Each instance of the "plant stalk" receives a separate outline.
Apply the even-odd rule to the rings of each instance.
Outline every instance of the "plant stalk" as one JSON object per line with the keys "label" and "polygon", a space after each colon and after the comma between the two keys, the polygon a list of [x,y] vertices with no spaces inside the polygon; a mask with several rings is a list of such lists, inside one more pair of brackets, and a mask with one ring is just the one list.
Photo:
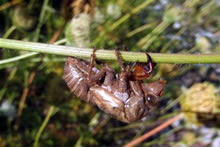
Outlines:
{"label": "plant stalk", "polygon": [[33,147],[38,147],[39,141],[40,138],[42,133],[43,133],[43,131],[48,123],[54,112],[55,107],[53,105],[51,106],[50,107],[46,116],[46,117],[40,127],[35,137]]}
{"label": "plant stalk", "polygon": [[[17,50],[24,51],[29,51],[43,53],[53,54],[67,56],[72,56],[80,58],[90,58],[90,57],[92,53],[92,49],[90,48],[82,48],[66,46],[58,45],[53,45],[41,43],[28,42],[15,40],[8,39],[4,39],[0,38],[0,47],[4,48]],[[161,63],[182,64],[207,64],[220,63],[220,53],[212,54],[176,54],[166,53],[168,54],[160,53],[149,53],[154,63]],[[147,60],[145,53],[135,52],[129,52],[121,51],[121,57],[122,57],[124,61],[135,62],[146,62]],[[100,49],[96,51],[96,58],[100,60],[117,60],[117,59],[113,50],[108,50]]]}

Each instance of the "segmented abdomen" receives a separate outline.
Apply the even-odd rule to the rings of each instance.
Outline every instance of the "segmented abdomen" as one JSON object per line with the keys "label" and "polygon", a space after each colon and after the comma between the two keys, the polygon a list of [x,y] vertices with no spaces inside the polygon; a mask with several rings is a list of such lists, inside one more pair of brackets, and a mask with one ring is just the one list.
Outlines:
{"label": "segmented abdomen", "polygon": [[68,86],[71,90],[76,96],[86,101],[88,101],[87,99],[87,95],[89,88],[88,81],[89,63],[85,61],[83,61],[79,59],[71,57],[68,57],[65,64],[64,69],[64,79]]}

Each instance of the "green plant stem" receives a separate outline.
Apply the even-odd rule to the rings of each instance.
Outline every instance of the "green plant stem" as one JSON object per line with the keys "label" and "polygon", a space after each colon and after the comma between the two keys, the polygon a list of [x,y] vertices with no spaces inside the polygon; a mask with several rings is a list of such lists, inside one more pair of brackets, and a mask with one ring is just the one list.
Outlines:
{"label": "green plant stem", "polygon": [[35,137],[34,144],[33,146],[36,147],[38,147],[39,140],[42,133],[48,122],[52,115],[54,111],[55,106],[54,108],[54,106],[50,106],[49,110],[45,119],[41,125]]}
{"label": "green plant stem", "polygon": [[[26,58],[34,56],[40,54],[37,52],[32,52],[28,53],[14,57],[2,60],[0,60],[0,68],[2,64],[7,64],[18,61],[23,59],[27,59]],[[60,40],[59,40],[53,44],[59,45],[57,44],[61,44],[67,41],[64,39]]]}
{"label": "green plant stem", "polygon": [[111,32],[117,28],[123,23],[127,21],[132,15],[136,14],[141,11],[141,10],[145,8],[150,4],[156,0],[148,0],[144,2],[139,5],[135,8],[131,10],[132,11],[123,16],[111,25],[109,27],[106,31],[100,33],[100,34],[95,40],[93,44],[94,45],[101,41],[103,37],[106,33]]}
{"label": "green plant stem", "polygon": [[5,64],[18,61],[29,57],[34,56],[38,54],[37,52],[33,52],[29,53],[22,55],[7,59],[3,60],[0,60],[0,65],[3,64]]}
{"label": "green plant stem", "polygon": [[130,13],[128,13],[122,17],[113,24],[112,25],[111,27],[110,25],[109,31],[113,31],[114,30],[124,22],[127,20],[133,15],[139,12],[143,9],[147,7],[147,6],[153,2],[155,1],[153,0],[148,0],[146,1],[145,1],[136,7],[137,8],[132,9]]}
{"label": "green plant stem", "polygon": [[5,39],[9,37],[10,36],[12,32],[16,30],[16,25],[15,27],[14,25],[10,27],[3,36],[4,39],[5,37]]}
{"label": "green plant stem", "polygon": [[162,33],[170,24],[169,22],[165,21],[161,22],[150,34],[148,34],[138,42],[138,46],[142,48],[142,50],[144,50],[148,49],[148,48],[158,37],[158,35]]}
{"label": "green plant stem", "polygon": [[46,13],[46,8],[48,4],[49,0],[44,0],[44,1],[41,11],[39,19],[39,22],[36,28],[36,29],[33,41],[36,41],[34,42],[38,41],[40,34],[40,29],[44,22]]}
{"label": "green plant stem", "polygon": [[[45,44],[41,43],[27,42],[15,40],[5,39],[1,39],[0,37],[0,47],[5,48],[17,50],[23,51],[21,50],[52,54],[67,56],[72,56],[80,58],[90,58],[90,57],[92,53],[92,49],[90,48],[79,48],[66,46],[56,45]],[[149,54],[155,63],[162,63],[183,64],[185,63],[196,64],[220,63],[220,55],[219,53],[213,54],[171,54],[153,53],[149,53]],[[122,57],[124,61],[137,62],[146,62],[147,60],[145,53],[135,52],[125,52],[123,51],[119,53],[121,53],[121,57]],[[113,50],[105,50],[101,49],[96,51],[96,57],[97,59],[106,60],[115,60],[117,59],[115,55]]]}

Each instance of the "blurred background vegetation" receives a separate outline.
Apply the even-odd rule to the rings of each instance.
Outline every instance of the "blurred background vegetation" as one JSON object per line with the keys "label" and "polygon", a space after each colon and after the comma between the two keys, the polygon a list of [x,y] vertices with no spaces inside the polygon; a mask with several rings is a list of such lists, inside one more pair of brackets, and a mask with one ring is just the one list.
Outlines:
{"label": "blurred background vegetation", "polygon": [[[211,146],[216,147],[220,145],[220,133],[218,129],[220,122],[220,64],[195,65],[165,64],[157,65],[153,75],[148,82],[160,79],[166,80],[166,88],[157,109],[141,121],[130,124],[123,123],[100,111],[97,107],[82,101],[71,94],[62,77],[65,58],[60,56],[52,55],[34,54],[27,59],[10,61],[0,65],[0,146],[73,146],[77,147],[84,146],[121,146],[137,138],[170,118],[184,112],[184,120],[180,120],[158,133],[144,141],[140,146],[183,146],[202,147]],[[67,0],[63,1],[55,0],[0,0],[0,37],[26,41],[30,41],[46,43],[54,43],[79,47],[92,47],[112,49],[126,45],[129,51],[172,53],[220,53],[220,0],[214,0],[110,0],[106,1],[90,0]],[[3,60],[28,54],[29,52],[0,49],[0,59]],[[118,70],[120,66],[115,62],[110,65]]]}

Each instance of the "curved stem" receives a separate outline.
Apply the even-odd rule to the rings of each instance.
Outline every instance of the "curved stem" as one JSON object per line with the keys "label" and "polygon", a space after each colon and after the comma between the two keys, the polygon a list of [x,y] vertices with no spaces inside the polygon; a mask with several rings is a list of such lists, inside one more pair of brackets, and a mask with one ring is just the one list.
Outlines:
{"label": "curved stem", "polygon": [[[92,49],[90,48],[80,48],[67,46],[55,45],[45,44],[41,43],[27,42],[15,40],[5,39],[0,38],[0,47],[5,48],[19,50],[23,50],[36,52],[43,53],[53,54],[67,56],[72,56],[80,58],[90,58],[90,57],[92,53]],[[153,53],[149,53],[152,59],[155,63],[163,63],[182,64],[186,63],[195,64],[205,64],[216,63],[220,63],[220,53],[212,54],[171,54]],[[137,62],[146,62],[147,60],[145,53],[135,52],[127,52],[121,51],[121,56],[124,61]],[[96,51],[96,57],[97,59],[106,60],[115,60],[117,59],[114,53],[114,51],[101,49]]]}
{"label": "curved stem", "polygon": [[16,25],[15,27],[14,25],[10,27],[3,36],[3,38],[8,38],[12,33],[12,32],[16,30]]}
{"label": "curved stem", "polygon": [[36,147],[38,147],[39,140],[42,133],[48,122],[52,115],[54,111],[55,106],[54,108],[54,106],[50,106],[49,110],[45,119],[39,129],[35,137],[34,144],[33,146]]}

